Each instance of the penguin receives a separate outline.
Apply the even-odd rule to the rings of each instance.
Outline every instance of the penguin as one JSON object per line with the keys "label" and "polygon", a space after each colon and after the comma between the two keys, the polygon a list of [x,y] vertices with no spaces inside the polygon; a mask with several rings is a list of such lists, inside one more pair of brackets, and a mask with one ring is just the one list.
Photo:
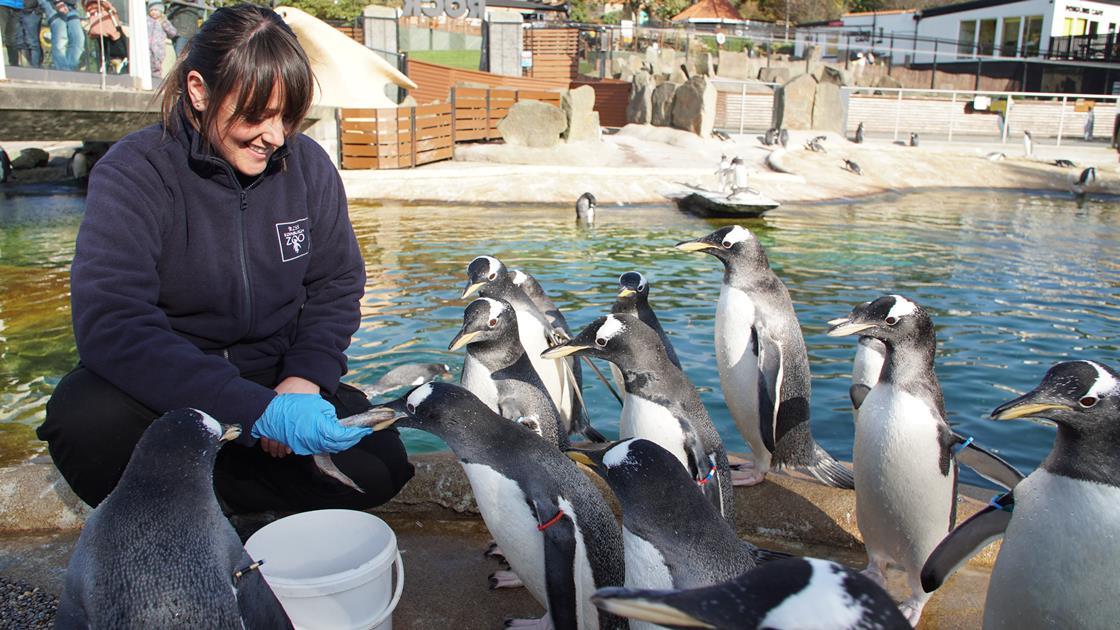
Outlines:
{"label": "penguin", "polygon": [[88,178],[88,173],[89,169],[87,156],[80,147],[74,151],[67,163],[65,171],[72,178],[80,182],[85,182]]}
{"label": "penguin", "polygon": [[510,566],[521,578],[526,588],[547,610],[545,621],[555,628],[626,628],[626,622],[611,615],[598,613],[589,597],[596,588],[621,585],[624,579],[623,550],[620,528],[599,491],[571,460],[528,428],[497,415],[465,388],[447,383],[429,383],[384,406],[395,412],[393,419],[376,424],[377,431],[394,424],[428,431],[446,442],[463,466],[484,521],[503,551]]}
{"label": "penguin", "polygon": [[726,192],[730,190],[732,177],[731,166],[731,158],[724,153],[720,158],[716,173],[718,183],[718,187],[721,192]]}
{"label": "penguin", "polygon": [[576,206],[576,221],[578,225],[590,226],[594,223],[597,200],[595,196],[589,192],[585,192],[577,199]]}
{"label": "penguin", "polygon": [[585,432],[590,425],[585,416],[580,398],[580,383],[576,378],[573,360],[549,361],[541,359],[541,353],[566,335],[557,335],[556,330],[522,289],[514,284],[513,275],[501,261],[491,256],[478,256],[467,267],[468,283],[462,294],[463,300],[477,291],[481,296],[504,300],[513,307],[517,319],[518,333],[523,347],[565,422],[567,435]]}
{"label": "penguin", "polygon": [[909,135],[909,147],[919,147],[919,134],[912,132]]}
{"label": "penguin", "polygon": [[990,161],[1001,161],[1006,159],[1006,154],[1002,152],[991,152],[986,155],[986,159]]}
{"label": "penguin", "polygon": [[446,378],[451,375],[451,369],[449,365],[441,363],[409,363],[392,368],[371,385],[361,389],[370,398],[380,396],[406,386],[414,387],[433,380]]}
{"label": "penguin", "polygon": [[2,148],[0,148],[0,183],[7,183],[13,170],[12,162],[8,153]]}
{"label": "penguin", "polygon": [[514,285],[521,289],[537,309],[544,316],[551,328],[552,337],[571,338],[571,330],[564,315],[547,294],[536,278],[529,273],[515,268],[512,272],[512,281]]}
{"label": "penguin", "polygon": [[814,137],[809,141],[812,143],[820,144],[824,142],[828,139],[826,135],[819,135]]}
{"label": "penguin", "polygon": [[490,298],[478,298],[465,308],[462,327],[449,346],[450,352],[466,346],[467,356],[461,375],[461,385],[469,390],[493,411],[510,420],[525,424],[558,448],[566,448],[568,441],[563,422],[544,385],[525,352],[518,337],[517,322],[513,309],[507,302]]}
{"label": "penguin", "polygon": [[795,468],[806,472],[823,483],[837,487],[852,488],[852,473],[815,443],[810,430],[810,372],[806,347],[788,290],[770,268],[766,254],[756,237],[745,228],[735,225],[722,228],[700,239],[678,243],[676,247],[683,251],[708,253],[720,260],[725,268],[715,319],[715,340],[717,364],[722,390],[732,418],[754,453],[754,471],[743,480],[750,484],[759,483],[771,468]]}
{"label": "penguin", "polygon": [[1033,138],[1031,132],[1024,130],[1023,133],[1023,139],[1025,154],[1028,157],[1033,157]]}
{"label": "penguin", "polygon": [[588,467],[607,482],[621,506],[623,539],[627,588],[694,588],[728,580],[754,569],[764,563],[787,555],[763,550],[737,537],[735,530],[703,494],[701,484],[683,468],[674,465],[675,457],[658,444],[645,439],[629,438],[596,450],[569,449],[566,454],[573,460]]}
{"label": "penguin", "polygon": [[623,617],[651,622],[669,628],[717,628],[793,630],[855,630],[860,629],[909,630],[910,626],[885,590],[859,573],[834,562],[811,558],[790,558],[769,563],[733,579],[709,586],[684,590],[632,590],[628,588],[609,587],[595,592],[591,601],[601,609]]}
{"label": "penguin", "polygon": [[763,139],[763,144],[766,146],[772,146],[777,144],[778,138],[778,128],[769,128],[765,133]]}
{"label": "penguin", "polygon": [[855,134],[855,143],[859,144],[863,143],[865,138],[864,123],[860,122],[857,127]]}
{"label": "penguin", "polygon": [[190,627],[227,628],[293,628],[286,613],[257,568],[268,558],[253,560],[245,550],[235,530],[223,514],[213,490],[213,467],[220,445],[241,435],[239,425],[222,425],[203,412],[193,409],[180,409],[166,413],[151,424],[142,435],[117,486],[87,519],[69,562],[56,618],[56,628]]}
{"label": "penguin", "polygon": [[862,170],[860,166],[855,161],[848,159],[844,159],[844,169],[857,175],[863,175]]}
{"label": "penguin", "polygon": [[892,562],[904,567],[911,593],[899,609],[916,626],[929,595],[921,586],[921,569],[928,555],[955,523],[957,474],[953,435],[946,418],[942,393],[934,368],[936,341],[932,320],[918,304],[900,295],[889,295],[856,306],[845,320],[830,327],[829,336],[860,334],[881,340],[886,348],[885,362],[879,379],[862,402],[857,423],[853,459],[855,475],[857,521],[870,559],[865,574],[884,585],[886,565]]}
{"label": "penguin", "polygon": [[1097,179],[1097,172],[1095,167],[1088,167],[1081,172],[1079,178],[1070,188],[1076,197],[1084,197],[1088,191],[1094,187]]}
{"label": "penguin", "polygon": [[1066,159],[1057,159],[1054,161],[1054,165],[1060,168],[1073,168],[1077,166],[1073,161]]}
{"label": "penguin", "polygon": [[731,196],[749,192],[748,177],[749,173],[746,165],[742,158],[736,156],[731,161],[731,172],[730,174],[731,180],[730,184]]}
{"label": "penguin", "polygon": [[779,129],[778,137],[778,141],[780,145],[784,148],[788,147],[789,139],[789,133],[788,129]]}
{"label": "penguin", "polygon": [[623,375],[625,392],[620,423],[620,436],[645,438],[658,444],[674,455],[702,488],[704,495],[729,522],[733,522],[733,497],[729,466],[724,446],[693,384],[681,370],[670,362],[656,332],[633,315],[611,314],[597,319],[570,341],[557,346],[544,353],[547,358],[583,355],[603,359],[618,366]]}
{"label": "penguin", "polygon": [[810,151],[817,152],[828,153],[824,147],[817,139],[813,139],[806,143],[805,148]]}
{"label": "penguin", "polygon": [[1028,419],[1049,420],[1058,426],[1053,448],[1038,468],[1008,494],[998,498],[951,533],[930,556],[922,575],[926,588],[935,588],[971,555],[1002,534],[1004,540],[992,571],[984,609],[984,628],[1064,627],[1077,628],[1112,628],[1120,616],[1120,600],[1115,595],[1114,581],[1120,569],[1120,557],[1114,548],[1120,538],[1120,418],[1120,372],[1091,360],[1060,362],[1049,369],[1038,386],[1025,395],[1000,405],[990,414],[994,420]]}
{"label": "penguin", "polygon": [[649,284],[640,272],[632,271],[621,274],[618,280],[619,290],[614,304],[611,309],[612,313],[626,313],[636,317],[657,333],[669,359],[677,368],[681,368],[681,364],[674,349],[655,312],[649,304]]}

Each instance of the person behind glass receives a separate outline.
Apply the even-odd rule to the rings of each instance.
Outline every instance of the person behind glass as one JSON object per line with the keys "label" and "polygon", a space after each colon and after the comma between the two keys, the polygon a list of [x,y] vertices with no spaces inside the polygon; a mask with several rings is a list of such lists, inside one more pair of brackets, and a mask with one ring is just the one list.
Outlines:
{"label": "person behind glass", "polygon": [[41,67],[42,57],[42,49],[40,40],[41,15],[38,0],[22,0],[23,7],[18,13],[18,19],[14,44],[17,51],[23,51],[26,56],[28,65],[36,68]]}
{"label": "person behind glass", "polygon": [[51,35],[51,55],[53,68],[60,70],[76,71],[85,47],[85,35],[81,25],[81,21],[75,0],[39,0],[39,5],[50,29]]}
{"label": "person behind glass", "polygon": [[203,17],[203,10],[200,0],[197,3],[179,0],[170,0],[167,12],[168,19],[175,28],[177,33],[172,41],[176,56],[180,55],[188,42],[199,30],[199,24]]}
{"label": "person behind glass", "polygon": [[151,74],[157,78],[162,77],[162,71],[165,58],[168,39],[177,36],[177,31],[164,15],[164,6],[161,0],[149,0],[147,4],[148,15],[147,22],[151,69]]}
{"label": "person behind glass", "polygon": [[[90,55],[88,55],[91,69],[96,72],[119,73],[124,66],[124,61],[127,57],[128,39],[124,33],[117,9],[107,0],[85,0],[83,5],[88,17],[89,24],[88,29]],[[113,59],[121,60],[118,64],[111,64]]]}
{"label": "person behind glass", "polygon": [[17,66],[19,62],[19,53],[15,43],[18,39],[19,13],[23,6],[23,0],[0,0],[0,34],[7,57],[7,65]]}
{"label": "person behind glass", "polygon": [[[343,426],[338,420],[372,407],[360,390],[339,381],[347,369],[346,349],[358,325],[366,275],[339,174],[320,145],[298,132],[311,103],[314,79],[306,56],[289,27],[270,9],[244,4],[215,11],[161,86],[163,122],[120,139],[91,171],[86,206],[71,270],[71,306],[79,363],[58,384],[48,402],[45,421],[36,431],[66,481],[83,501],[95,507],[114,488],[142,431],[162,412],[191,406],[244,429],[239,439],[219,451],[214,478],[216,493],[228,514],[332,508],[366,509],[388,501],[414,473],[398,433]],[[310,455],[329,453],[336,467],[365,491],[357,491],[319,472]]]}

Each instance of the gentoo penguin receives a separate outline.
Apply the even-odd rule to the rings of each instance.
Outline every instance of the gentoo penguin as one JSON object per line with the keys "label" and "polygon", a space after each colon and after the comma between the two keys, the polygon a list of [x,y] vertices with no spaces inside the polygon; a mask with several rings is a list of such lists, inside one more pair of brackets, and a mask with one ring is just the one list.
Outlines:
{"label": "gentoo penguin", "polygon": [[791,558],[768,563],[733,579],[713,585],[687,590],[653,590],[637,591],[626,588],[611,587],[596,591],[591,600],[601,609],[623,617],[651,622],[669,628],[716,628],[794,630],[907,630],[911,627],[885,590],[859,573],[834,562],[810,558]]}
{"label": "gentoo penguin", "polygon": [[670,361],[656,332],[631,314],[612,314],[597,319],[570,341],[550,349],[544,355],[551,358],[575,355],[585,355],[602,359],[617,365],[623,375],[625,390],[620,425],[621,438],[637,437],[653,441],[673,454],[697,483],[701,483],[704,495],[729,522],[733,522],[733,497],[729,468],[725,448],[694,386],[679,368]]}
{"label": "gentoo penguin", "polygon": [[511,270],[513,284],[521,289],[530,300],[545,317],[551,327],[553,337],[570,338],[571,330],[564,315],[547,294],[536,278],[529,273],[519,269]]}
{"label": "gentoo penguin", "polygon": [[703,494],[701,485],[681,467],[673,465],[674,456],[656,443],[644,439],[630,438],[596,450],[570,449],[566,454],[605,479],[621,505],[627,588],[694,588],[728,580],[753,569],[767,561],[789,556],[763,550],[737,537],[735,530]]}
{"label": "gentoo penguin", "polygon": [[206,414],[191,408],[171,411],[154,421],[140,438],[118,485],[88,518],[70,560],[56,618],[56,628],[192,627],[225,628],[292,628],[286,614],[241,543],[237,533],[221,511],[213,489],[213,467],[219,446],[241,434],[237,425],[222,425]]}
{"label": "gentoo penguin", "polygon": [[810,151],[814,152],[818,152],[827,153],[825,147],[817,139],[813,139],[806,143],[805,148]]}
{"label": "gentoo penguin", "polygon": [[655,331],[658,335],[670,361],[680,369],[681,365],[673,347],[657,316],[649,304],[649,284],[640,272],[632,271],[621,274],[618,279],[619,291],[611,311],[613,313],[626,313],[636,317]]}
{"label": "gentoo penguin", "polygon": [[595,213],[597,206],[597,199],[591,192],[585,192],[577,199],[576,206],[576,218],[577,224],[588,226],[594,224]]}
{"label": "gentoo penguin", "polygon": [[1023,133],[1023,139],[1025,154],[1028,157],[1033,157],[1033,138],[1031,132],[1025,130]]}
{"label": "gentoo penguin", "polygon": [[516,317],[512,307],[506,302],[489,298],[478,298],[465,309],[462,327],[448,347],[452,352],[466,345],[467,355],[461,375],[461,385],[469,390],[493,411],[510,420],[523,423],[533,429],[550,443],[559,448],[567,447],[568,441],[564,425],[539,376],[526,355],[518,336]]}
{"label": "gentoo penguin", "polygon": [[87,156],[83,150],[80,148],[74,151],[67,163],[66,172],[72,178],[81,182],[85,182],[88,178],[89,164]]}
{"label": "gentoo penguin", "polygon": [[788,129],[779,129],[778,137],[778,141],[780,145],[784,148],[788,147],[789,139],[789,133]]}
{"label": "gentoo penguin", "polygon": [[448,377],[451,373],[450,365],[439,363],[409,363],[392,368],[370,386],[362,388],[367,397],[379,396],[406,386],[415,387],[427,382]]}
{"label": "gentoo penguin", "polygon": [[863,175],[862,170],[860,166],[855,161],[848,159],[844,159],[844,169],[857,175]]}
{"label": "gentoo penguin", "polygon": [[870,559],[865,574],[883,585],[888,562],[900,564],[907,574],[912,595],[899,606],[908,619],[916,626],[929,595],[922,589],[920,573],[927,556],[954,525],[957,471],[953,450],[954,440],[945,415],[942,392],[934,368],[936,341],[932,320],[919,305],[901,296],[889,295],[856,306],[845,320],[830,327],[829,336],[861,335],[874,337],[885,343],[886,357],[880,378],[863,401],[856,429],[853,459],[855,475],[857,521]]}
{"label": "gentoo penguin", "polygon": [[567,434],[582,433],[589,425],[582,407],[573,359],[550,361],[541,358],[541,353],[564,337],[558,334],[546,317],[521,288],[514,284],[513,275],[502,262],[492,256],[478,256],[467,267],[468,283],[461,297],[465,299],[477,291],[481,296],[504,300],[513,307],[517,320],[519,337],[527,355],[543,381],[553,401],[565,422]]}
{"label": "gentoo penguin", "polygon": [[715,319],[716,356],[722,390],[731,415],[754,454],[754,472],[747,477],[747,483],[759,483],[771,467],[803,470],[824,483],[838,487],[852,488],[851,471],[830,457],[813,439],[810,430],[810,373],[806,347],[788,290],[770,268],[766,254],[756,237],[743,227],[736,225],[722,228],[700,239],[678,243],[676,247],[684,251],[708,253],[720,260],[725,268]]}
{"label": "gentoo penguin", "polygon": [[909,135],[909,147],[919,147],[919,134],[912,132]]}
{"label": "gentoo penguin", "polygon": [[1079,197],[1083,197],[1095,185],[1097,177],[1097,172],[1095,167],[1088,167],[1081,172],[1079,178],[1071,187],[1073,193]]}
{"label": "gentoo penguin", "polygon": [[778,136],[778,128],[769,128],[765,133],[763,139],[763,144],[766,146],[772,146],[777,144]]}
{"label": "gentoo penguin", "polygon": [[1120,602],[1114,587],[1120,564],[1115,542],[1120,538],[1120,375],[1114,369],[1092,361],[1069,361],[1052,366],[1036,389],[993,410],[995,420],[1026,418],[1051,420],[1058,426],[1053,448],[1041,466],[1008,493],[955,529],[930,557],[922,577],[930,588],[938,585],[953,569],[1001,533],[1005,537],[990,578],[984,613],[984,628],[1032,628],[1039,627],[1100,628],[1115,627],[1120,614]]}
{"label": "gentoo penguin", "polygon": [[731,195],[736,195],[740,193],[749,191],[748,180],[748,169],[741,157],[735,156],[731,162]]}
{"label": "gentoo penguin", "polygon": [[857,127],[855,134],[855,143],[860,144],[864,143],[865,136],[864,127],[864,123],[860,122]]}
{"label": "gentoo penguin", "polygon": [[731,163],[731,158],[725,154],[722,154],[716,172],[719,190],[725,192],[730,190],[732,178]]}
{"label": "gentoo penguin", "polygon": [[385,405],[396,412],[396,419],[377,425],[382,429],[391,422],[433,433],[448,445],[462,464],[483,519],[509,564],[533,596],[548,610],[545,621],[553,628],[625,628],[625,621],[608,615],[599,615],[589,598],[596,588],[621,585],[624,578],[622,534],[609,507],[596,487],[569,458],[527,428],[495,414],[465,388],[447,383],[433,383],[420,386],[404,397]]}
{"label": "gentoo penguin", "polygon": [[0,148],[0,183],[6,183],[9,179],[13,169],[12,163],[9,154],[2,148]]}
{"label": "gentoo penguin", "polygon": [[1060,168],[1073,168],[1077,165],[1073,161],[1066,159],[1057,159],[1054,161],[1054,165]]}

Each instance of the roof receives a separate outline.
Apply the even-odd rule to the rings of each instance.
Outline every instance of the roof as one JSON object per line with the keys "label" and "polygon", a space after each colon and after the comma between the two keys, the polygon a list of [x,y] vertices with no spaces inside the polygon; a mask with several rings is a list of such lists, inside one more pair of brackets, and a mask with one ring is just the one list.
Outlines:
{"label": "roof", "polygon": [[541,2],[536,2],[529,0],[487,0],[486,6],[491,7],[538,11],[565,11],[568,9],[566,2],[559,4],[548,4]]}
{"label": "roof", "polygon": [[692,19],[718,19],[738,21],[744,20],[737,10],[728,0],[700,0],[670,19],[674,22],[686,21]]}
{"label": "roof", "polygon": [[[917,14],[917,19],[932,17],[936,16],[1009,4],[1028,1],[1029,0],[972,0],[972,1],[938,7],[919,10]],[[1116,6],[1120,6],[1120,0],[1088,0],[1091,2]]]}
{"label": "roof", "polygon": [[842,17],[854,17],[880,15],[891,15],[909,13],[913,13],[917,11],[916,9],[895,9],[893,10],[881,10],[875,11],[855,12],[845,13]]}

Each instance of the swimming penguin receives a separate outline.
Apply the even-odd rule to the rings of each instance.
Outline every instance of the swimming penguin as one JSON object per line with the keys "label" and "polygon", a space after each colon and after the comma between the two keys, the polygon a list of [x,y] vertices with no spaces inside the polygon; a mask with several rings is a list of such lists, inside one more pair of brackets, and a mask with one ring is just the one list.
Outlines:
{"label": "swimming penguin", "polygon": [[1071,187],[1071,189],[1075,196],[1082,197],[1095,186],[1097,178],[1097,172],[1095,167],[1088,167],[1081,172],[1079,178]]}
{"label": "swimming penguin", "polygon": [[734,579],[710,586],[686,590],[653,590],[637,591],[626,588],[611,587],[596,591],[591,600],[601,609],[623,617],[655,623],[662,627],[679,628],[716,628],[794,630],[908,630],[910,626],[886,591],[859,573],[834,562],[810,558],[791,558],[768,563]]}
{"label": "swimming penguin", "polygon": [[829,328],[829,336],[863,335],[882,340],[887,350],[881,376],[863,401],[857,422],[853,458],[855,474],[857,520],[870,558],[865,574],[883,585],[887,563],[899,563],[906,572],[912,595],[899,606],[905,616],[916,626],[929,595],[923,590],[920,577],[922,566],[931,551],[954,525],[956,509],[957,468],[953,451],[954,437],[946,419],[942,393],[933,365],[936,343],[933,324],[927,313],[913,301],[894,294],[855,306],[847,318]]}
{"label": "swimming penguin", "polygon": [[1023,139],[1025,154],[1028,157],[1033,157],[1033,138],[1031,132],[1025,130],[1023,133]]}
{"label": "swimming penguin", "polygon": [[6,183],[9,179],[13,169],[12,163],[9,154],[2,148],[0,148],[0,183]]}
{"label": "swimming penguin", "polygon": [[631,438],[594,450],[569,449],[567,455],[605,479],[621,505],[627,588],[693,588],[732,579],[768,561],[789,556],[764,550],[738,538],[735,530],[703,494],[701,485],[681,467],[673,465],[674,456],[656,443],[643,439]]}
{"label": "swimming penguin", "polygon": [[241,435],[237,425],[222,425],[206,414],[190,408],[171,411],[154,421],[140,438],[117,486],[87,519],[70,560],[55,622],[57,628],[192,627],[223,628],[292,628],[287,616],[257,567],[268,558],[251,559],[220,507],[213,490],[213,467],[220,445]]}
{"label": "swimming penguin", "polygon": [[370,398],[376,397],[406,386],[414,387],[433,380],[446,378],[452,373],[449,365],[441,363],[409,363],[392,368],[371,385],[361,389]]}
{"label": "swimming penguin", "polygon": [[857,127],[855,134],[855,143],[859,144],[863,143],[865,138],[864,123],[860,122]]}
{"label": "swimming penguin", "polygon": [[518,336],[516,317],[512,307],[506,302],[489,298],[479,298],[466,307],[462,327],[448,347],[452,352],[466,345],[467,357],[461,374],[461,385],[469,390],[493,411],[512,421],[520,422],[533,429],[546,440],[558,448],[567,447],[568,441],[564,425],[542,381],[526,355]]}
{"label": "swimming penguin", "polygon": [[385,406],[396,412],[396,419],[377,425],[380,430],[390,422],[430,432],[445,441],[459,460],[470,483],[482,517],[509,564],[533,596],[547,609],[546,620],[554,628],[625,628],[625,621],[609,615],[600,615],[588,597],[597,588],[624,583],[622,534],[611,510],[596,487],[571,460],[527,428],[496,415],[464,387],[444,383],[425,384]]}
{"label": "swimming penguin", "polygon": [[577,199],[576,206],[576,218],[577,224],[588,226],[593,225],[597,206],[597,199],[591,192],[585,192]]}
{"label": "swimming penguin", "polygon": [[758,484],[770,468],[795,468],[806,472],[823,483],[837,487],[852,488],[852,473],[813,441],[810,429],[810,372],[806,347],[788,290],[770,267],[762,246],[750,231],[737,225],[722,228],[700,239],[678,243],[676,247],[684,251],[709,253],[722,262],[725,268],[715,319],[715,347],[722,391],[732,417],[754,453],[754,471],[744,481]]}
{"label": "swimming penguin", "polygon": [[1115,627],[1120,609],[1114,586],[1120,563],[1115,544],[1120,537],[1120,375],[1114,369],[1092,361],[1068,361],[1053,366],[1033,391],[997,407],[991,414],[996,421],[1023,418],[1051,420],[1058,426],[1053,448],[1041,465],[1011,491],[956,528],[933,552],[922,575],[928,588],[936,587],[976,551],[1002,534],[1004,540],[991,574],[984,611],[984,628],[1037,628],[1046,627],[1095,628]]}
{"label": "swimming penguin", "polygon": [[909,135],[909,147],[919,147],[919,134],[912,132]]}
{"label": "swimming penguin", "polygon": [[863,175],[862,170],[860,166],[855,161],[848,159],[843,159],[845,169],[857,175]]}
{"label": "swimming penguin", "polygon": [[623,374],[625,390],[619,433],[622,438],[636,437],[651,440],[672,453],[702,487],[704,495],[729,522],[733,522],[733,496],[729,468],[725,448],[694,386],[680,369],[670,361],[656,332],[633,315],[613,314],[597,319],[570,341],[548,350],[544,356],[552,358],[583,354],[616,364]]}
{"label": "swimming penguin", "polygon": [[626,313],[636,317],[655,331],[658,335],[669,359],[676,367],[681,368],[680,362],[674,349],[655,312],[649,304],[649,284],[640,272],[632,271],[621,274],[618,279],[619,291],[614,304],[611,309],[612,313]]}
{"label": "swimming penguin", "polygon": [[492,256],[478,256],[467,267],[468,283],[462,295],[464,299],[477,291],[481,296],[504,300],[512,306],[517,317],[518,333],[526,353],[545,385],[553,401],[565,422],[568,434],[581,433],[590,426],[583,411],[579,391],[580,384],[577,379],[573,359],[550,361],[541,358],[541,353],[559,340],[552,325],[522,289],[514,284],[513,276],[502,262]]}

